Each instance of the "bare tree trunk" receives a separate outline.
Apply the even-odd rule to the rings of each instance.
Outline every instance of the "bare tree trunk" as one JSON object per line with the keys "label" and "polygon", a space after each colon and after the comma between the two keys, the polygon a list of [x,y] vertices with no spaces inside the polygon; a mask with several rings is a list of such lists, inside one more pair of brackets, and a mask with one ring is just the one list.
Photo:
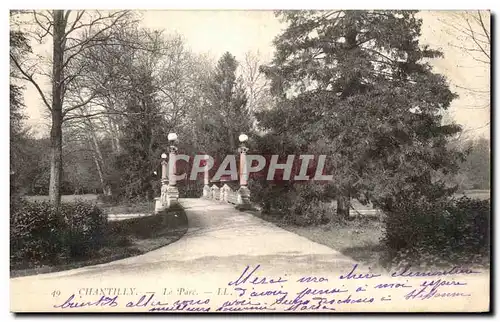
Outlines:
{"label": "bare tree trunk", "polygon": [[90,139],[91,139],[94,152],[94,159],[97,169],[101,184],[101,187],[104,195],[109,196],[112,194],[111,187],[107,183],[105,179],[104,172],[103,167],[104,169],[104,159],[100,148],[98,142],[93,125],[91,120],[87,120],[86,124],[89,130]]}
{"label": "bare tree trunk", "polygon": [[62,98],[63,64],[64,64],[63,49],[63,40],[65,29],[64,12],[61,10],[53,10],[54,19],[53,34],[53,68],[52,91],[52,108],[51,112],[52,120],[52,124],[50,136],[51,146],[50,174],[49,195],[51,202],[57,210],[59,210],[61,201],[62,164],[62,120],[63,122],[62,107],[63,103]]}
{"label": "bare tree trunk", "polygon": [[94,145],[95,152],[94,155],[94,160],[96,164],[97,169],[101,184],[101,187],[104,195],[108,196],[112,195],[111,187],[108,185],[105,179],[103,168],[104,162],[101,152],[96,139],[95,134],[93,134],[92,137]]}
{"label": "bare tree trunk", "polygon": [[[198,131],[198,124],[197,120],[195,120],[193,126],[191,128],[193,144],[195,147],[199,148],[200,145],[199,145],[197,133]],[[196,151],[199,152],[201,151]]]}
{"label": "bare tree trunk", "polygon": [[112,137],[111,140],[112,150],[113,152],[117,152],[118,148],[117,149],[116,139],[115,141],[116,133],[115,128],[112,121],[111,117],[108,116],[107,119],[107,125],[109,129],[109,131]]}
{"label": "bare tree trunk", "polygon": [[347,192],[346,194],[342,194],[338,196],[337,205],[337,215],[338,215],[342,218],[347,219],[349,218],[350,206],[351,205],[350,200],[350,196]]}
{"label": "bare tree trunk", "polygon": [[228,126],[228,132],[230,147],[232,153],[236,153],[236,146],[234,138],[233,132],[230,126]]}
{"label": "bare tree trunk", "polygon": [[[119,124],[117,124],[115,116],[108,115],[107,119],[110,132],[111,132],[112,138],[111,143],[112,141],[112,146],[113,152],[118,153],[119,153],[121,149],[119,139]],[[114,105],[111,100],[108,100],[108,104],[111,109],[114,109]]]}
{"label": "bare tree trunk", "polygon": [[120,141],[118,135],[116,135],[114,139],[115,139],[116,152],[119,153],[121,152],[121,148]]}
{"label": "bare tree trunk", "polygon": [[101,184],[101,189],[102,187],[103,194],[108,196],[111,195],[111,191],[105,182],[103,172],[96,153],[94,153],[93,158],[96,165]]}
{"label": "bare tree trunk", "polygon": [[119,153],[121,152],[120,135],[120,127],[118,123],[116,123],[115,118],[112,123],[113,129],[113,139],[116,149],[114,152]]}

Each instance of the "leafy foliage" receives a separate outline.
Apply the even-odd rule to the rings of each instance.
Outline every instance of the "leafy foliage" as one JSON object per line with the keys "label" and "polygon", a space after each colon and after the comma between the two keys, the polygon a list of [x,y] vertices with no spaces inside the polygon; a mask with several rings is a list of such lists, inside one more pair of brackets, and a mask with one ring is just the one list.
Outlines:
{"label": "leafy foliage", "polygon": [[489,189],[490,187],[491,176],[490,172],[491,164],[491,158],[490,141],[483,138],[475,140],[469,140],[464,144],[467,152],[467,155],[464,162],[460,166],[460,173],[464,178],[464,182],[461,182],[463,188],[468,189]]}
{"label": "leafy foliage", "polygon": [[401,200],[391,211],[387,211],[386,224],[386,231],[383,242],[389,250],[389,258],[397,262],[406,261],[411,264],[428,260],[434,262],[443,262],[472,261],[478,256],[488,256],[490,244],[490,216],[491,212],[489,200],[481,200],[464,197],[457,200],[451,200],[430,203],[422,199],[418,200],[412,199]]}
{"label": "leafy foliage", "polygon": [[11,207],[10,211],[11,215],[10,226],[10,251],[11,265],[16,263],[27,262],[37,264],[57,261],[64,248],[64,235],[61,229],[64,225],[60,217],[56,215],[52,206],[47,202],[29,202],[16,198],[11,200]]}
{"label": "leafy foliage", "polygon": [[349,199],[356,198],[365,203],[372,201],[377,207],[393,202],[395,196],[410,192],[437,198],[451,193],[442,182],[435,182],[435,172],[457,172],[460,152],[448,148],[447,139],[459,131],[460,127],[454,124],[442,126],[440,112],[447,109],[456,95],[451,92],[444,77],[433,72],[428,60],[442,56],[441,52],[419,44],[422,22],[415,17],[416,11],[284,11],[277,14],[289,25],[275,40],[276,52],[272,63],[261,68],[271,80],[273,93],[280,101],[276,108],[256,115],[260,126],[267,131],[267,137],[274,136],[274,141],[281,146],[277,151],[292,150],[296,153],[327,154],[326,172],[334,176],[331,187],[325,190],[329,197],[343,201],[336,210],[348,217]]}
{"label": "leafy foliage", "polygon": [[[10,163],[11,181],[10,185],[11,193],[19,193],[24,183],[22,171],[23,167],[19,164],[21,160],[29,158],[24,146],[29,136],[28,129],[23,123],[26,118],[23,112],[24,107],[23,92],[23,87],[14,80],[19,76],[14,67],[11,65],[10,76],[10,157]],[[20,58],[32,51],[28,40],[23,32],[10,29],[10,54],[15,57]],[[13,14],[11,11],[11,19]]]}
{"label": "leafy foliage", "polygon": [[49,202],[30,202],[22,199],[14,198],[11,202],[11,210],[10,233],[11,265],[29,265],[54,264],[63,261],[65,257],[80,258],[87,256],[101,247],[106,229],[107,218],[96,205],[83,202],[70,203],[62,205],[60,215]]}
{"label": "leafy foliage", "polygon": [[[153,171],[159,171],[159,156],[168,149],[167,134],[177,129],[183,119],[184,115],[194,102],[194,96],[190,76],[190,70],[193,57],[184,47],[181,37],[164,37],[161,32],[144,30],[134,30],[122,37],[132,37],[138,45],[137,47],[123,46],[119,48],[106,48],[92,53],[92,57],[99,57],[102,53],[114,63],[101,59],[93,66],[92,71],[99,79],[113,79],[103,103],[107,110],[106,118],[113,130],[102,135],[103,139],[96,144],[104,155],[99,162],[104,170],[104,181],[109,184],[114,194],[126,200],[152,200],[159,182],[158,178],[153,178]],[[105,149],[105,141],[110,141],[110,152]]]}
{"label": "leafy foliage", "polygon": [[155,157],[154,151],[158,149],[158,144],[154,141],[157,135],[164,132],[161,127],[163,123],[159,111],[152,86],[151,76],[147,74],[137,78],[135,86],[143,90],[131,96],[127,108],[130,115],[126,119],[124,125],[127,131],[124,131],[123,141],[124,149],[123,154],[118,156],[116,165],[118,170],[121,174],[121,178],[120,182],[121,188],[118,193],[129,199],[140,197],[144,197],[149,200],[153,198],[153,188],[150,180]]}
{"label": "leafy foliage", "polygon": [[196,152],[204,152],[209,154],[215,158],[220,158],[219,162],[224,158],[227,153],[232,154],[236,153],[237,145],[237,138],[240,133],[248,133],[251,126],[251,121],[246,104],[247,104],[247,97],[243,87],[243,83],[242,79],[236,76],[238,65],[236,58],[227,51],[219,60],[211,76],[206,79],[203,87],[202,96],[205,101],[201,115],[196,116],[195,131],[197,132],[198,140],[195,144]]}
{"label": "leafy foliage", "polygon": [[93,204],[77,201],[71,204],[63,203],[58,216],[53,206],[48,202],[31,202],[18,198],[12,198],[11,203],[12,216],[11,225],[11,269],[11,276],[15,276],[59,270],[99,264],[131,256],[135,256],[168,244],[180,238],[187,230],[187,217],[182,207],[174,207],[166,210],[157,215],[118,221],[108,221],[102,211]]}
{"label": "leafy foliage", "polygon": [[60,210],[62,218],[65,218],[66,228],[66,237],[65,247],[67,247],[71,258],[78,258],[87,256],[96,251],[104,244],[106,234],[107,216],[94,204],[90,204],[86,202],[78,201],[73,203],[63,203]]}

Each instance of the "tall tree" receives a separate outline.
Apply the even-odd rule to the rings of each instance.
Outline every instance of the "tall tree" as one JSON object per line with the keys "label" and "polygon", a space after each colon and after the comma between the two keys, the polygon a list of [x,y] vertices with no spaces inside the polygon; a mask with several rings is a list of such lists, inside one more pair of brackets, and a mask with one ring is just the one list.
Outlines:
{"label": "tall tree", "polygon": [[161,129],[162,122],[159,110],[159,106],[150,74],[147,72],[137,76],[135,85],[138,90],[130,95],[129,101],[126,108],[130,115],[126,119],[124,125],[127,129],[124,133],[123,140],[125,153],[121,155],[120,159],[122,163],[120,168],[123,169],[123,181],[125,188],[122,190],[124,195],[130,198],[139,197],[145,197],[148,199],[152,199],[153,188],[150,181],[150,174],[154,167],[152,163],[154,156],[153,152],[156,147],[155,136]]}
{"label": "tall tree", "polygon": [[245,90],[248,100],[247,107],[254,126],[256,122],[254,115],[257,112],[271,108],[273,104],[273,101],[270,92],[270,81],[259,68],[263,63],[261,56],[259,51],[255,52],[250,51],[245,54],[244,59],[241,64],[241,74]]}
{"label": "tall tree", "polygon": [[272,81],[273,94],[281,100],[277,108],[259,115],[260,125],[269,130],[271,135],[280,135],[293,143],[295,151],[329,155],[326,170],[335,176],[327,191],[338,199],[338,215],[349,216],[350,198],[357,198],[363,202],[373,201],[376,205],[389,207],[394,199],[406,193],[430,198],[446,192],[440,182],[434,183],[433,172],[457,170],[456,153],[446,148],[446,139],[461,129],[454,124],[442,126],[440,112],[448,108],[455,95],[449,89],[444,77],[434,73],[426,60],[441,57],[442,53],[419,44],[422,21],[415,17],[416,11],[286,11],[276,13],[289,25],[275,40],[276,51],[272,63],[262,69]]}
{"label": "tall tree", "polygon": [[214,72],[206,87],[205,95],[207,104],[205,113],[207,120],[205,124],[205,131],[211,133],[210,139],[207,145],[217,146],[218,150],[215,154],[235,153],[237,146],[237,138],[240,133],[249,131],[251,126],[251,119],[247,107],[247,97],[244,90],[242,79],[236,76],[238,65],[235,57],[227,51],[219,60]]}
{"label": "tall tree", "polygon": [[[79,77],[85,76],[85,68],[74,69],[74,66],[81,66],[77,62],[84,52],[96,45],[113,41],[113,30],[127,25],[130,21],[129,12],[125,11],[110,12],[106,14],[99,12],[75,11],[54,10],[45,12],[39,11],[32,11],[33,20],[36,30],[31,36],[43,43],[50,36],[52,49],[52,59],[46,71],[37,56],[34,60],[21,60],[11,53],[11,59],[25,80],[29,82],[35,87],[51,117],[51,129],[50,133],[51,149],[51,163],[49,192],[50,200],[57,209],[60,205],[61,197],[62,169],[62,136],[63,122],[67,114],[87,104],[101,93],[97,91],[89,91],[84,88],[76,88],[72,85],[78,83]],[[75,90],[79,93],[78,100],[66,100],[69,90]],[[42,77],[48,77],[52,86],[50,90],[46,90],[43,84]]]}
{"label": "tall tree", "polygon": [[464,144],[467,152],[467,156],[464,162],[461,164],[460,173],[465,178],[464,187],[470,189],[490,189],[490,183],[491,179],[490,174],[491,158],[490,141],[484,138],[477,139],[469,139]]}
{"label": "tall tree", "polygon": [[[11,193],[17,192],[22,184],[22,179],[24,167],[21,163],[25,160],[29,159],[26,149],[27,131],[28,130],[24,124],[25,115],[23,112],[24,105],[23,94],[23,88],[17,81],[19,74],[14,66],[11,66],[10,73],[10,160],[11,182]],[[32,51],[25,33],[19,30],[10,29],[10,55],[19,59]],[[18,12],[10,11],[11,20],[15,20]],[[10,64],[13,65],[12,58]],[[11,23],[16,23],[16,21],[12,21]]]}
{"label": "tall tree", "polygon": [[[114,186],[116,194],[128,198],[151,198],[153,191],[151,174],[161,154],[168,144],[166,134],[183,127],[187,115],[198,101],[193,74],[196,75],[193,65],[196,59],[186,48],[181,37],[174,35],[165,36],[161,31],[141,29],[130,29],[122,37],[132,42],[134,46],[127,45],[110,47],[104,46],[94,47],[86,58],[90,65],[87,86],[91,88],[100,88],[105,80],[110,80],[104,89],[107,93],[70,117],[80,125],[84,119],[87,125],[84,129],[89,135],[90,142],[95,151],[97,170],[102,173],[103,181]],[[107,138],[111,143],[113,154],[111,158],[101,157],[102,154],[96,131],[103,138]],[[106,165],[104,160],[112,161]],[[87,131],[91,127],[94,131]]]}

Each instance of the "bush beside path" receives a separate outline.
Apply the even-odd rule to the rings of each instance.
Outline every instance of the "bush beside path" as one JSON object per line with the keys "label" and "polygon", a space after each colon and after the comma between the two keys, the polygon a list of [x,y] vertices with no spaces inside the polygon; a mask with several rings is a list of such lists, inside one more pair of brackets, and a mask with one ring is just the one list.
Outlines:
{"label": "bush beside path", "polygon": [[109,220],[107,215],[95,202],[81,201],[66,202],[62,204],[60,216],[56,216],[55,212],[48,201],[31,201],[20,199],[11,201],[10,248],[10,255],[11,277],[30,275],[65,270],[85,266],[99,264],[141,254],[169,244],[181,238],[187,230],[187,218],[184,211],[181,207],[167,210],[157,215],[143,214],[136,214],[138,218],[119,220]]}

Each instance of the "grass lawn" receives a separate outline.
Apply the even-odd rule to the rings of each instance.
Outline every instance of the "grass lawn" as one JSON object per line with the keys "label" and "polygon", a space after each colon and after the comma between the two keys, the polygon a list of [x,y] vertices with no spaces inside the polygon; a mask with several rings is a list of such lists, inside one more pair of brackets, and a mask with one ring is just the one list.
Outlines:
{"label": "grass lawn", "polygon": [[84,259],[68,259],[62,260],[58,265],[46,265],[37,267],[33,267],[29,263],[14,265],[11,261],[11,277],[26,276],[72,269],[91,265],[95,265],[142,254],[167,245],[178,240],[186,233],[188,226],[187,218],[183,209],[180,208],[167,210],[157,215],[137,218],[119,221],[112,221],[108,222],[105,244],[97,252]]}
{"label": "grass lawn", "polygon": [[112,205],[100,204],[99,206],[105,213],[110,214],[135,214],[139,213],[144,214],[152,214],[154,211],[154,202],[153,201],[149,202],[141,202],[128,204]]}
{"label": "grass lawn", "polygon": [[356,217],[348,224],[344,226],[336,226],[329,224],[321,226],[309,227],[302,227],[294,226],[282,227],[301,236],[305,237],[312,241],[322,244],[339,251],[344,254],[365,265],[375,268],[382,266],[380,260],[384,253],[383,248],[380,244],[379,241],[383,234],[384,230],[383,224],[379,221],[375,219],[367,219],[360,217]]}
{"label": "grass lawn", "polygon": [[263,214],[257,211],[251,211],[252,214],[260,218],[273,223],[286,230],[306,238],[314,242],[325,245],[333,249],[337,250],[361,263],[368,265],[373,268],[377,268],[382,266],[380,260],[384,253],[383,249],[379,242],[380,239],[383,235],[385,229],[383,223],[377,218],[369,216],[363,217],[359,216],[355,217],[345,225],[341,225],[330,223],[325,225],[302,227],[282,222],[272,216]]}
{"label": "grass lawn", "polygon": [[[374,268],[387,267],[387,251],[380,242],[385,232],[385,227],[381,213],[376,211],[369,205],[362,205],[356,200],[352,201],[353,210],[351,210],[351,220],[343,224],[330,223],[325,225],[301,227],[282,221],[277,216],[263,214],[258,211],[249,211],[254,215],[260,218],[273,223],[286,230],[304,237],[314,242],[325,245],[342,253],[365,265]],[[454,195],[458,198],[465,195],[470,198],[474,198],[485,200],[490,198],[490,190],[468,190],[463,193]],[[489,267],[489,257],[477,255],[470,264],[476,267]],[[418,265],[439,267],[441,265],[448,265],[432,260],[424,260]],[[457,261],[455,264],[464,264]]]}

